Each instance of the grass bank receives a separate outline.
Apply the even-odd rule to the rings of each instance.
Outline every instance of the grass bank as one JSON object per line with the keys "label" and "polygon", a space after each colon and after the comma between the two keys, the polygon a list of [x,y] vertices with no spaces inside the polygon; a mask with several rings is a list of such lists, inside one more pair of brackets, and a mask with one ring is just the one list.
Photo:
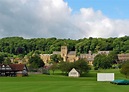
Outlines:
{"label": "grass bank", "polygon": [[0,77],[0,92],[44,92],[42,91],[49,92],[128,92],[129,90],[129,85],[114,85],[109,83],[111,82],[97,82],[96,80],[96,76],[97,72],[114,72],[115,74],[115,79],[125,79],[125,77],[121,74],[120,74],[119,70],[115,70],[111,69],[109,70],[96,70],[98,71],[91,70],[88,75],[85,76],[87,77],[74,78],[70,78],[66,76],[58,75],[58,73],[57,73],[54,75],[52,75],[32,74],[27,77]]}

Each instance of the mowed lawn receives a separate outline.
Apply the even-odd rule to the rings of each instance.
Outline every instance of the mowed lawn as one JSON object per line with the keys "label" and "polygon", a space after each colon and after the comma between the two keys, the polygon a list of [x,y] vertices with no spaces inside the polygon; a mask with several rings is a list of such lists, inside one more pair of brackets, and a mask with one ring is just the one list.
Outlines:
{"label": "mowed lawn", "polygon": [[96,79],[96,73],[99,72],[115,72],[115,79],[125,79],[125,77],[119,73],[119,70],[108,70],[94,71],[92,69],[86,77],[74,78],[70,78],[66,76],[58,75],[44,75],[40,74],[36,75],[30,75],[27,77],[0,77],[0,92],[129,92],[129,85],[116,85],[112,84],[109,82],[97,82]]}

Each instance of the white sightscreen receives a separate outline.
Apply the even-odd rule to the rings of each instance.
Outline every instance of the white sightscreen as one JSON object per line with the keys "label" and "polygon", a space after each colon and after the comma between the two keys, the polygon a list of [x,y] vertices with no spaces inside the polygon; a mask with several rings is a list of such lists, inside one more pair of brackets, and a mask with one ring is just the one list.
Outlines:
{"label": "white sightscreen", "polygon": [[114,73],[97,73],[97,81],[113,81],[114,79]]}

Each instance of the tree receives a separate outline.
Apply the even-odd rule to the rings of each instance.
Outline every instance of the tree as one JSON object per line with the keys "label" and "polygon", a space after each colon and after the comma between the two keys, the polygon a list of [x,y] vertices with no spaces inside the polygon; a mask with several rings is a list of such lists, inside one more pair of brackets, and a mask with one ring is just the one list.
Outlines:
{"label": "tree", "polygon": [[75,62],[74,63],[73,68],[74,68],[79,71],[80,74],[87,73],[89,72],[90,68],[90,67],[85,59],[81,59]]}
{"label": "tree", "polygon": [[70,62],[65,61],[67,62],[65,62],[63,61],[59,63],[59,69],[63,72],[61,73],[66,73],[66,74],[73,68],[73,64]]}
{"label": "tree", "polygon": [[118,62],[118,56],[116,52],[113,51],[109,53],[108,57],[110,60],[112,64],[117,64]]}
{"label": "tree", "polygon": [[30,66],[29,67],[33,69],[37,69],[43,67],[45,65],[41,58],[37,55],[32,56],[29,60],[29,64]]}
{"label": "tree", "polygon": [[94,38],[90,37],[89,39],[87,38],[77,40],[67,39],[48,38],[37,38],[29,39],[25,39],[21,37],[8,37],[0,39],[0,52],[5,52],[16,55],[19,54],[23,54],[23,55],[27,54],[32,51],[36,51],[37,50],[42,51],[47,54],[51,54],[54,51],[58,51],[60,50],[60,46],[65,45],[67,45],[70,51],[75,50],[76,48],[77,54],[83,53],[87,53],[90,49],[92,52],[96,52],[100,50],[108,50],[112,51],[112,50],[117,52],[117,54],[120,53],[125,53],[129,52],[128,48],[129,42],[129,36],[124,36],[126,37],[114,38],[110,38],[104,39],[106,38]]}
{"label": "tree", "polygon": [[50,65],[50,70],[54,71],[53,72],[54,75],[55,70],[59,68],[58,67],[57,63],[52,63],[51,67]]}
{"label": "tree", "polygon": [[59,61],[63,61],[63,58],[61,58],[61,55],[54,54],[50,56],[52,62],[58,63]]}
{"label": "tree", "polygon": [[107,69],[112,67],[112,64],[108,56],[103,54],[101,54],[97,55],[94,59],[93,65],[96,69],[97,68]]}
{"label": "tree", "polygon": [[67,75],[73,67],[74,69],[75,67],[76,71],[77,69],[80,74],[87,73],[89,73],[87,72],[91,69],[90,68],[86,60],[82,59],[79,60],[74,62],[60,62],[59,64],[59,68],[64,74],[64,71]]}
{"label": "tree", "polygon": [[16,49],[16,53],[19,54],[24,54],[24,48],[23,47],[19,47],[17,48]]}
{"label": "tree", "polygon": [[129,61],[126,61],[126,62],[122,64],[120,72],[125,75],[126,79],[129,75]]}
{"label": "tree", "polygon": [[11,62],[10,58],[6,58],[3,63],[6,64],[11,64]]}
{"label": "tree", "polygon": [[0,63],[1,65],[4,61],[5,54],[2,52],[0,52]]}

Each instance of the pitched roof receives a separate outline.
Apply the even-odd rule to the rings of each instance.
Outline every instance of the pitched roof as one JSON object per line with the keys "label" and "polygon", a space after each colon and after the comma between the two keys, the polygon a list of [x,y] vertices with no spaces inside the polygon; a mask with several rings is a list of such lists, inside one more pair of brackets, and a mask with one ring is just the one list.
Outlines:
{"label": "pitched roof", "polygon": [[69,76],[72,77],[79,77],[80,75],[80,73],[74,68],[69,72]]}
{"label": "pitched roof", "polygon": [[79,73],[75,68],[71,68],[73,69],[69,72],[78,72]]}
{"label": "pitched roof", "polygon": [[76,51],[69,51],[68,55],[76,55]]}
{"label": "pitched roof", "polygon": [[25,65],[26,64],[10,64],[9,66],[13,69],[11,70],[22,71],[24,69]]}
{"label": "pitched roof", "polygon": [[59,51],[53,51],[53,54],[61,54],[61,52]]}

